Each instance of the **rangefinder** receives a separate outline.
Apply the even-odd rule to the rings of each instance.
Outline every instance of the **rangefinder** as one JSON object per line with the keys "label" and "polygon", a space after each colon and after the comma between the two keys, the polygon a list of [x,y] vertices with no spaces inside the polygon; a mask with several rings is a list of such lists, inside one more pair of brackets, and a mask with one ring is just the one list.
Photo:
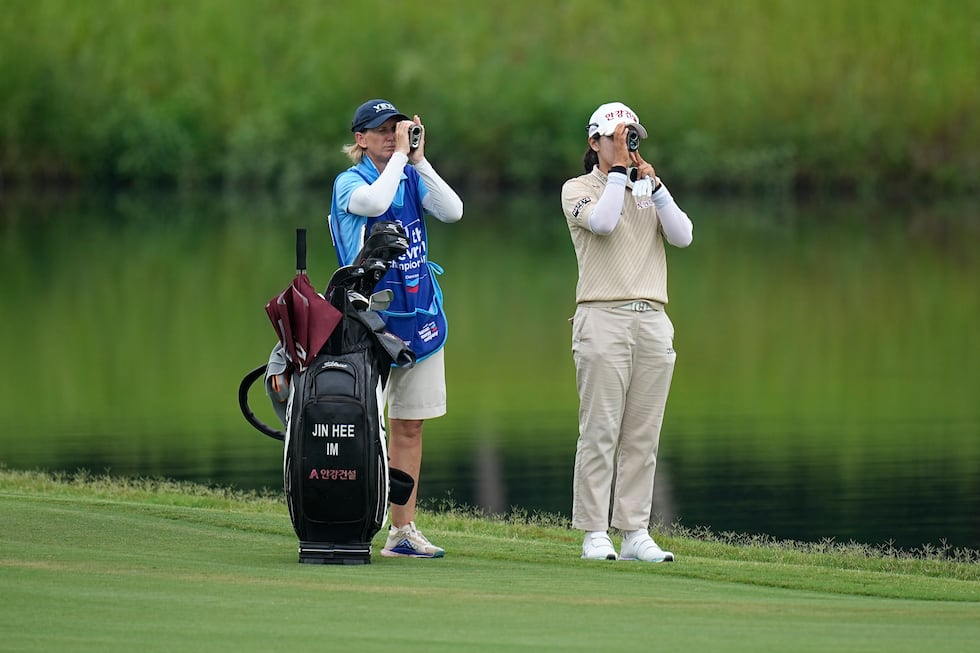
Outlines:
{"label": "rangefinder", "polygon": [[637,151],[639,149],[640,137],[638,131],[633,127],[627,127],[627,135],[626,139],[628,151],[633,152]]}
{"label": "rangefinder", "polygon": [[417,149],[420,144],[422,136],[422,127],[417,124],[412,124],[408,129],[409,142],[411,151]]}

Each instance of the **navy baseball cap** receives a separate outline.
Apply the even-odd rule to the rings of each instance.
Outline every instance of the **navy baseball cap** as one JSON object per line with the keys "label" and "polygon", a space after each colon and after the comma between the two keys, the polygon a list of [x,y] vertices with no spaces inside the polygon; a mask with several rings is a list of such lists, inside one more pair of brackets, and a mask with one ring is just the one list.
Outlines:
{"label": "navy baseball cap", "polygon": [[408,116],[399,112],[393,104],[383,99],[374,99],[366,102],[359,106],[355,112],[352,122],[351,132],[361,132],[367,129],[371,129],[379,126],[392,117],[397,117],[403,120],[409,120]]}

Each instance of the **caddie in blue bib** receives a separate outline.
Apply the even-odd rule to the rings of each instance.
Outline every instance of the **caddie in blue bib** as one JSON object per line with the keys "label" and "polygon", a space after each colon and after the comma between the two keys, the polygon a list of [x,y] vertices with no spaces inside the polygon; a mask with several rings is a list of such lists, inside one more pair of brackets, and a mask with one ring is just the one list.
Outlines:
{"label": "caddie in blue bib", "polygon": [[380,176],[373,163],[366,156],[361,162],[340,174],[335,182],[330,219],[330,228],[340,266],[351,265],[375,223],[384,220],[398,222],[405,230],[409,239],[409,247],[406,253],[394,261],[386,276],[376,286],[375,291],[392,290],[393,298],[387,310],[381,312],[388,329],[403,340],[414,352],[419,362],[444,347],[447,331],[442,292],[435,276],[443,273],[441,267],[427,259],[428,244],[422,202],[426,189],[418,174],[412,166],[406,166],[393,202],[384,214],[370,218],[350,214],[340,206],[346,206],[353,190],[364,183],[372,183]]}

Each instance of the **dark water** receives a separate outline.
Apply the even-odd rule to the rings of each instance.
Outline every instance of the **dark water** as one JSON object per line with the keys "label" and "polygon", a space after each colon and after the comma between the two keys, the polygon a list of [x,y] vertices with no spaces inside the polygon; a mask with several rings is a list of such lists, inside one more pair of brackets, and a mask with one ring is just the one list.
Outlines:
{"label": "dark water", "polygon": [[[980,341],[978,337],[980,217],[973,202],[924,207],[828,202],[806,205],[680,199],[695,223],[695,244],[670,254],[670,314],[677,328],[678,365],[665,420],[655,497],[655,517],[668,523],[810,541],[827,538],[912,548],[928,543],[980,549]],[[291,279],[293,227],[311,228],[311,276],[324,282],[334,267],[320,198],[116,197],[5,200],[0,221],[3,316],[0,344],[8,372],[0,377],[0,463],[9,467],[159,476],[252,488],[280,486],[281,445],[249,428],[238,411],[235,393],[243,373],[264,361],[274,337],[261,306]],[[577,419],[568,319],[574,307],[575,260],[555,197],[466,199],[466,217],[456,226],[432,225],[432,258],[442,264],[451,325],[447,355],[450,414],[428,423],[421,497],[432,505],[464,504],[503,514],[514,509],[568,515]],[[264,397],[256,390],[251,400],[262,415]]]}

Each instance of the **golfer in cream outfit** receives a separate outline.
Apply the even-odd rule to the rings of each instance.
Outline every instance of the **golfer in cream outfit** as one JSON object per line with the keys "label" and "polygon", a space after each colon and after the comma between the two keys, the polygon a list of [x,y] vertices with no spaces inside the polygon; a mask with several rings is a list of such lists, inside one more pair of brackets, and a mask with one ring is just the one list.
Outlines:
{"label": "golfer in cream outfit", "polygon": [[[573,484],[573,527],[585,531],[582,558],[612,560],[618,557],[608,534],[609,525],[623,532],[621,558],[657,562],[673,560],[673,554],[662,550],[648,534],[660,433],[676,355],[673,348],[674,328],[664,309],[668,301],[665,242],[684,248],[692,242],[692,223],[675,202],[651,165],[626,145],[630,127],[644,139],[648,135],[634,112],[619,102],[601,105],[590,118],[584,174],[566,181],[562,189],[562,203],[578,262],[577,305],[572,322],[572,344],[580,402],[579,429]],[[612,492],[612,518],[608,514]]]}

